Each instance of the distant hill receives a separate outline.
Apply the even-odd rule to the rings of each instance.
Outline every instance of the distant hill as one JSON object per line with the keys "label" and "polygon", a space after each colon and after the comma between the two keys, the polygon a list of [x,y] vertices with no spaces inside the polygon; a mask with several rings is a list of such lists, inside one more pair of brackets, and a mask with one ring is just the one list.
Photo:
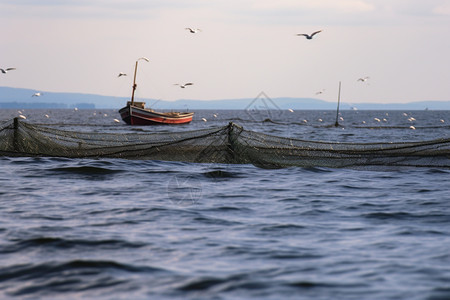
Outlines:
{"label": "distant hill", "polygon": [[76,107],[81,109],[92,108],[115,108],[120,107],[120,103],[124,104],[125,98],[103,96],[90,94],[70,93],[41,92],[42,96],[38,97],[31,97],[37,90],[17,88],[0,87],[0,108],[26,108],[30,109],[33,108],[74,108]]}
{"label": "distant hill", "polygon": [[[120,97],[104,96],[92,94],[70,93],[41,92],[42,96],[38,97],[31,97],[37,90],[5,87],[0,87],[0,108],[36,109],[41,108],[68,108],[91,109],[95,108],[108,109],[119,109],[130,99],[127,97]],[[231,99],[215,100],[214,101],[181,99],[176,101],[160,101],[153,99],[139,99],[139,101],[145,101],[147,106],[151,106],[156,109],[192,110],[203,109],[258,109],[262,107],[269,109],[297,109],[310,110],[314,109],[321,110],[335,110],[337,103],[324,101],[319,99],[311,98],[298,98],[286,97],[270,98],[262,93],[256,98]],[[339,106],[343,110],[348,109],[371,110],[422,110],[426,109],[435,110],[450,110],[450,101],[423,101],[421,102],[378,104],[374,103],[361,103],[354,105],[344,102]]]}

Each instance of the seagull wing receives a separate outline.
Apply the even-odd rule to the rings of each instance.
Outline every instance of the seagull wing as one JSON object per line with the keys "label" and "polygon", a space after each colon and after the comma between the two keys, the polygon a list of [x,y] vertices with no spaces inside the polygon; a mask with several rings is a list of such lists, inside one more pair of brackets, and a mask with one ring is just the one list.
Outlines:
{"label": "seagull wing", "polygon": [[312,39],[312,35],[306,34],[297,34],[300,36],[305,36],[307,40],[308,39]]}
{"label": "seagull wing", "polygon": [[17,69],[15,68],[7,68],[6,71],[15,70]]}
{"label": "seagull wing", "polygon": [[317,31],[311,34],[311,38],[312,37],[317,34],[321,32],[322,32],[322,30],[318,30],[320,31]]}
{"label": "seagull wing", "polygon": [[193,83],[189,82],[187,83],[185,83],[184,86],[193,85]]}

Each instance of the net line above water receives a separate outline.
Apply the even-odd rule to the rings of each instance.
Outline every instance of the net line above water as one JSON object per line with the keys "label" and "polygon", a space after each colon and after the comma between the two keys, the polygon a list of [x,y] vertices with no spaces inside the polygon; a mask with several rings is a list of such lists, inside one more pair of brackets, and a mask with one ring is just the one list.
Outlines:
{"label": "net line above water", "polygon": [[401,166],[450,168],[450,139],[445,138],[426,141],[410,142],[343,143],[333,142],[311,141],[274,136],[248,130],[234,123],[221,127],[181,132],[159,133],[121,133],[81,132],[61,130],[41,125],[34,125],[16,118],[0,125],[0,156],[39,157],[90,158],[110,158],[191,162],[197,163],[250,164],[264,168],[280,168],[293,166],[306,167],[329,167],[334,168],[372,166]]}

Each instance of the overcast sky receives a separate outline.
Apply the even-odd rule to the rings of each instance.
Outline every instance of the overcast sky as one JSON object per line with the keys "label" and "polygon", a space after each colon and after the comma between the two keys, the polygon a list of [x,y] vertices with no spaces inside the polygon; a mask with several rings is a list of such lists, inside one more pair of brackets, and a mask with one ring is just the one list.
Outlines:
{"label": "overcast sky", "polygon": [[[17,70],[0,75],[0,86],[29,88],[41,91],[90,93],[115,96],[130,96],[135,60],[143,56],[148,57],[151,62],[139,61],[137,97],[168,100],[185,99],[207,100],[256,97],[262,91],[270,97],[315,97],[328,101],[336,101],[339,81],[342,85],[341,100],[352,103],[369,102],[392,103],[433,100],[450,100],[450,0],[164,0],[0,0],[0,68],[16,67]],[[311,40],[295,35],[299,33],[310,33],[317,30],[324,30]],[[191,35],[185,27],[201,28],[201,32]],[[194,82],[183,90],[174,83]],[[367,82],[357,82],[358,77],[371,77]],[[117,77],[119,72],[128,73],[127,77]]]}

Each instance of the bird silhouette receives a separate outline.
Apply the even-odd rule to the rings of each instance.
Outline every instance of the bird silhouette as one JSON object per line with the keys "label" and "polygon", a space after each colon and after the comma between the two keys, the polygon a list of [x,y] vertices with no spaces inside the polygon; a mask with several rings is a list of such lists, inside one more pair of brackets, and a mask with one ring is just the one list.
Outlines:
{"label": "bird silhouette", "polygon": [[317,95],[321,94],[325,92],[325,89],[323,89],[321,90],[316,92],[315,94]]}
{"label": "bird silhouette", "polygon": [[9,71],[14,70],[16,70],[16,68],[10,68],[2,69],[0,68],[1,73],[5,74]]}
{"label": "bird silhouette", "polygon": [[121,71],[118,75],[118,77],[125,76],[127,76],[127,74],[122,72]]}
{"label": "bird silhouette", "polygon": [[364,77],[358,78],[359,79],[355,81],[367,82],[367,84],[370,84],[366,81],[368,81],[370,77],[368,76]]}
{"label": "bird silhouette", "polygon": [[190,33],[194,33],[201,32],[201,29],[196,28],[198,29],[190,28],[189,27],[184,29],[188,30]]}
{"label": "bird silhouette", "polygon": [[367,76],[365,77],[359,78],[357,81],[365,82],[369,80],[367,79],[371,78]]}
{"label": "bird silhouette", "polygon": [[319,33],[323,31],[321,30],[314,32],[311,34],[297,34],[297,36],[305,36],[307,40],[308,39],[312,39],[314,35],[318,34]]}
{"label": "bird silhouette", "polygon": [[193,83],[189,82],[184,84],[179,84],[177,83],[173,85],[177,85],[181,87],[179,88],[185,88],[186,86],[193,85]]}

